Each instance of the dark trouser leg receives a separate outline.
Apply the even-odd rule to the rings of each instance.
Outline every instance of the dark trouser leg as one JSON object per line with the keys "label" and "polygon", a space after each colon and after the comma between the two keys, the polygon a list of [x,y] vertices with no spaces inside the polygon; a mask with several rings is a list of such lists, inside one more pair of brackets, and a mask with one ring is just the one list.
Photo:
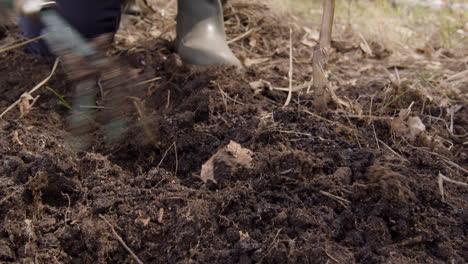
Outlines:
{"label": "dark trouser leg", "polygon": [[[93,38],[106,33],[115,33],[117,30],[120,22],[120,18],[123,0],[56,0],[58,4],[57,10],[68,22],[84,36],[88,38]],[[24,36],[29,39],[39,36],[42,28],[42,25],[25,17],[21,17],[19,21],[19,26]],[[50,56],[52,55],[43,41],[39,40],[31,43],[27,45],[27,49],[33,53],[45,56]]]}

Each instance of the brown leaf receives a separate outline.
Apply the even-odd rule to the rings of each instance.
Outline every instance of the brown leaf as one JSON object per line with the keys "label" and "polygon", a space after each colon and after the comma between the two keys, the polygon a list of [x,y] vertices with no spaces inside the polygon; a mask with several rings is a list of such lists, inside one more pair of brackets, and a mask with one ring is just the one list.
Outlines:
{"label": "brown leaf", "polygon": [[417,117],[409,117],[408,120],[408,126],[409,132],[407,136],[410,141],[415,141],[417,137],[421,135],[426,129],[425,125],[422,122],[420,118],[416,116]]}
{"label": "brown leaf", "polygon": [[28,114],[39,97],[40,96],[34,97],[32,97],[32,95],[26,92],[21,95],[19,104],[18,104],[20,112],[20,118],[21,118]]}
{"label": "brown leaf", "polygon": [[200,177],[206,183],[211,180],[214,183],[218,183],[217,175],[215,173],[215,167],[218,162],[221,162],[228,167],[231,171],[235,171],[239,167],[250,168],[252,161],[252,153],[249,149],[244,148],[239,144],[233,141],[231,141],[228,145],[222,148],[215,153],[206,163],[202,165]]}

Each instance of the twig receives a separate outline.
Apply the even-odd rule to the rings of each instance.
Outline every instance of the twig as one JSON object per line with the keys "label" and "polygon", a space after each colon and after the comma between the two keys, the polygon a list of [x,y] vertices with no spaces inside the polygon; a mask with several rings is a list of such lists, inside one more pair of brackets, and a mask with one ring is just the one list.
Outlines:
{"label": "twig", "polygon": [[[232,98],[223,90],[219,84],[219,83],[216,82],[216,84],[220,91],[223,97],[224,100],[226,98],[234,102],[235,103],[242,105],[243,105],[245,104],[237,100]],[[225,101],[226,111],[227,109],[227,104]]]}
{"label": "twig", "polygon": [[175,140],[168,148],[164,153],[163,156],[158,164],[156,168],[159,168],[162,164],[162,163],[170,150],[175,144]]}
{"label": "twig", "polygon": [[111,230],[113,234],[116,238],[127,251],[133,258],[138,264],[143,264],[143,263],[133,251],[128,247],[124,241],[118,234],[115,230],[114,226],[102,215],[99,215],[100,218],[108,225]]}
{"label": "twig", "polygon": [[280,133],[289,134],[300,135],[310,137],[313,135],[309,133],[304,133],[296,131],[288,131],[282,130],[278,130],[276,131]]}
{"label": "twig", "polygon": [[247,37],[255,31],[257,30],[253,28],[254,29],[251,29],[240,35],[226,42],[229,44],[231,44],[235,42],[245,38],[246,37]]}
{"label": "twig", "polygon": [[88,109],[111,109],[111,107],[105,106],[100,106],[84,105],[79,105],[79,108]]}
{"label": "twig", "polygon": [[372,124],[373,131],[377,146],[380,151],[381,148],[380,147],[379,140],[377,136],[374,124]]}
{"label": "twig", "polygon": [[355,132],[356,131],[355,129],[342,124],[338,122],[327,119],[309,111],[304,109],[300,110],[322,121],[339,126],[340,127],[347,129],[347,130]]}
{"label": "twig", "polygon": [[156,77],[151,79],[143,81],[142,81],[136,84],[136,86],[144,85],[145,84],[160,80],[163,78],[161,77]]}
{"label": "twig", "polygon": [[438,180],[438,185],[439,189],[442,199],[443,202],[445,202],[445,194],[443,184],[444,181],[442,177],[440,176],[442,175],[439,171]]}
{"label": "twig", "polygon": [[178,161],[178,157],[177,148],[176,141],[174,141],[173,147],[174,145],[175,159],[175,175],[173,176],[177,176],[178,170],[178,165],[179,167]]}
{"label": "twig", "polygon": [[352,205],[350,204],[353,204],[349,201],[345,199],[332,194],[321,190],[320,193],[332,199],[337,201],[339,203],[344,207],[347,209],[349,209],[349,208],[346,204]]}
{"label": "twig", "polygon": [[383,145],[392,153],[403,161],[406,162],[411,163],[408,160],[399,154],[384,142],[382,140],[378,139],[378,142]]}
{"label": "twig", "polygon": [[325,252],[326,254],[329,258],[337,263],[340,263],[340,261],[339,261],[330,254],[329,254],[326,245],[325,248]]}
{"label": "twig", "polygon": [[[56,59],[50,74],[42,81],[34,87],[27,93],[30,94],[31,94],[36,91],[48,82],[54,74],[57,68],[59,63],[59,59]],[[20,103],[22,100],[22,95],[17,101],[8,107],[5,111],[0,114],[0,119],[2,119],[5,115],[7,113]]]}
{"label": "twig", "polygon": [[288,96],[286,101],[284,105],[285,107],[288,106],[292,98],[292,87],[293,67],[293,58],[292,35],[292,29],[290,27],[290,46],[289,53],[290,51],[289,62],[289,73],[288,71],[289,87]]}
{"label": "twig", "polygon": [[391,120],[392,118],[393,117],[385,116],[379,116],[361,115],[352,115],[344,113],[341,113],[337,111],[338,114],[345,114],[348,118],[352,118],[363,119],[367,118],[371,120]]}
{"label": "twig", "polygon": [[312,80],[310,81],[309,81],[297,86],[293,86],[292,88],[280,87],[273,87],[270,89],[275,90],[288,92],[290,91],[294,92],[298,92],[313,85],[313,80]]}
{"label": "twig", "polygon": [[281,231],[282,231],[282,228],[280,228],[277,232],[273,240],[266,253],[267,254],[269,254],[273,248]]}
{"label": "twig", "polygon": [[59,262],[56,256],[54,256],[54,260],[57,264],[61,264],[61,262]]}
{"label": "twig", "polygon": [[8,195],[4,197],[0,200],[0,205],[1,205],[5,202],[19,193],[29,186],[37,177],[38,173],[35,173],[37,174],[29,178],[27,182],[21,186],[20,186],[15,190],[14,190]]}
{"label": "twig", "polygon": [[468,183],[466,183],[454,180],[447,177],[439,172],[438,179],[438,184],[442,199],[442,201],[446,202],[445,201],[445,193],[443,184],[445,180],[446,181],[455,184],[460,185],[466,187],[468,187]]}
{"label": "twig", "polygon": [[168,109],[170,106],[170,100],[171,90],[170,89],[166,90],[168,91],[167,94],[167,103],[165,108]]}
{"label": "twig", "polygon": [[446,157],[441,155],[437,153],[428,151],[421,148],[419,148],[409,145],[413,148],[420,151],[436,156],[440,158],[445,162],[450,165],[462,171],[466,174],[468,174],[468,170],[457,164]]}
{"label": "twig", "polygon": [[20,43],[5,47],[0,49],[0,53],[1,53],[18,48],[28,44],[37,40],[39,40],[45,37],[46,35],[46,34],[41,36],[27,40]]}
{"label": "twig", "polygon": [[445,176],[439,172],[439,177],[440,177],[445,181],[455,184],[460,185],[466,187],[468,187],[468,183],[466,183],[454,180],[449,178]]}

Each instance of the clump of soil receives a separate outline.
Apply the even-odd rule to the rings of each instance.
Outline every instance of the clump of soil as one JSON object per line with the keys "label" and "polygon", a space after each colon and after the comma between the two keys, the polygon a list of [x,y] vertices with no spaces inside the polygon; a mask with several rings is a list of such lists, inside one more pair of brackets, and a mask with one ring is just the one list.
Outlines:
{"label": "clump of soil", "polygon": [[[466,245],[468,218],[466,187],[445,183],[446,198],[442,199],[437,181],[439,172],[455,180],[466,181],[466,175],[449,162],[467,167],[465,140],[457,136],[466,133],[466,104],[453,117],[454,134],[447,135],[438,127],[448,120],[444,114],[448,107],[439,107],[413,92],[405,92],[409,85],[401,84],[398,88],[384,79],[376,79],[374,69],[363,70],[357,84],[346,86],[343,78],[354,78],[351,68],[361,63],[385,66],[382,56],[370,59],[355,45],[348,49],[335,48],[330,67],[342,72],[330,81],[340,85],[337,93],[358,105],[355,113],[333,105],[323,117],[313,113],[313,93],[296,95],[290,106],[282,107],[288,94],[268,87],[252,89],[251,83],[263,79],[276,87],[287,86],[288,55],[289,28],[275,15],[268,14],[264,5],[231,1],[226,16],[227,32],[234,36],[255,24],[258,34],[233,43],[234,52],[248,58],[265,56],[270,60],[240,71],[230,68],[183,66],[164,36],[140,43],[137,47],[120,43],[109,53],[120,56],[143,75],[160,78],[148,85],[142,102],[151,122],[147,125],[158,144],[148,142],[148,131],[136,125],[117,144],[106,144],[98,140],[86,151],[76,152],[70,147],[69,134],[65,129],[68,112],[55,95],[43,89],[34,108],[24,118],[18,119],[18,111],[12,110],[0,123],[0,260],[6,263],[131,263],[135,261],[119,239],[144,263],[420,263],[464,263],[468,258]],[[4,109],[49,73],[53,60],[14,50],[1,55],[0,107]],[[214,170],[219,179],[216,184],[205,184],[200,178],[201,166],[232,140],[253,152],[251,166],[231,169],[222,164]],[[427,139],[409,143],[391,132],[389,118],[397,117],[400,110],[413,102],[413,107],[426,115]],[[64,73],[60,72],[47,84],[66,99],[73,97],[72,84],[66,81]],[[310,81],[311,64],[299,62],[297,83]],[[295,33],[296,52],[305,60],[310,58],[311,49],[300,44],[301,33]],[[154,13],[154,21],[162,21],[157,30],[163,30],[170,19]],[[135,31],[144,25],[127,22],[121,30]],[[449,150],[438,144],[437,139],[449,139],[453,146]],[[5,37],[16,35],[15,29],[8,29]],[[340,61],[344,56],[357,58],[352,61]],[[412,74],[415,69],[408,69],[401,74]],[[376,114],[366,117],[370,110]]]}

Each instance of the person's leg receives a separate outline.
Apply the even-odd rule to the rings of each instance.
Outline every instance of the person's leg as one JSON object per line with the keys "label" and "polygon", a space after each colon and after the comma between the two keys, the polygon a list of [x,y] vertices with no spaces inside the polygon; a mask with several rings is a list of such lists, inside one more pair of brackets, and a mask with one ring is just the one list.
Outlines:
{"label": "person's leg", "polygon": [[235,56],[227,45],[224,27],[223,12],[221,0],[178,0],[177,28],[176,49],[183,62],[188,64],[203,65],[233,65],[241,67],[241,63]]}
{"label": "person's leg", "polygon": [[[115,33],[117,30],[120,22],[120,18],[123,0],[57,0],[58,5],[57,9],[64,18],[84,36],[88,38],[93,38],[106,33]],[[39,36],[42,28],[42,25],[26,17],[20,17],[19,26],[24,36],[29,39]],[[48,56],[52,55],[44,42],[41,40],[30,43],[27,48],[30,52],[41,55]]]}

